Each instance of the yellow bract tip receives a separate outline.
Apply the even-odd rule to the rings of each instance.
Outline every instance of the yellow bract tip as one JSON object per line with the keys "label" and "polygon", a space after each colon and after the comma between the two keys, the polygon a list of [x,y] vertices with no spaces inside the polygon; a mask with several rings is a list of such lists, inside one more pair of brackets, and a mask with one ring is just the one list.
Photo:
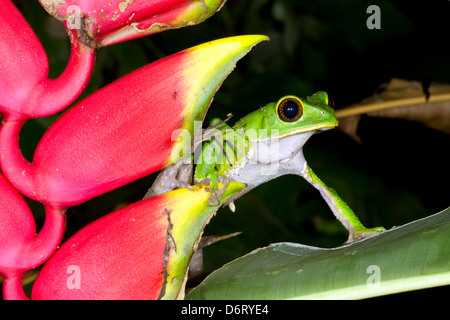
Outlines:
{"label": "yellow bract tip", "polygon": [[[268,39],[268,37],[263,35],[244,35],[215,40],[196,46],[185,51],[189,57],[184,70],[184,76],[189,88],[186,95],[185,100],[187,104],[183,114],[186,120],[185,127],[190,127],[194,120],[202,121],[204,116],[212,100],[213,96],[229,73],[235,68],[237,61],[249,52],[251,48],[260,42]],[[190,81],[196,81],[192,84]]]}
{"label": "yellow bract tip", "polygon": [[184,298],[184,287],[188,264],[192,255],[195,251],[199,240],[203,232],[205,226],[223,202],[246,186],[245,184],[231,181],[218,206],[211,206],[207,204],[210,193],[208,184],[195,185],[190,188],[183,188],[164,194],[168,199],[167,206],[167,210],[170,226],[168,232],[167,238],[170,243],[170,249],[166,254],[166,258],[167,264],[166,269],[167,277],[165,280],[164,294],[163,299]]}

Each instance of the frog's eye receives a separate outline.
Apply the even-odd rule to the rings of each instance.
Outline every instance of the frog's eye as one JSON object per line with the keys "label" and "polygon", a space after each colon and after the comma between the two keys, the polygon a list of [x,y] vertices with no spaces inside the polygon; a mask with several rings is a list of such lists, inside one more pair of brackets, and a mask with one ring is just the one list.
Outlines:
{"label": "frog's eye", "polygon": [[301,117],[303,113],[303,107],[302,103],[299,99],[292,97],[288,97],[280,101],[277,108],[277,112],[279,119],[285,122],[294,122],[301,118]]}

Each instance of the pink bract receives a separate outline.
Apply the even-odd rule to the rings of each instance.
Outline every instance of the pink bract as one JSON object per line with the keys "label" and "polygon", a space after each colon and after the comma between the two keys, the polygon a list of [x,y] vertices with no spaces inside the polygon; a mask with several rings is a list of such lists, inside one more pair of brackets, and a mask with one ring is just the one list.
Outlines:
{"label": "pink bract", "polygon": [[208,18],[221,8],[226,0],[99,0],[95,1],[87,0],[68,0],[64,1],[40,0],[41,4],[50,14],[63,21],[68,29],[77,29],[80,37],[86,44],[92,47],[100,47],[140,37],[170,29],[193,25],[201,22]]}
{"label": "pink bract", "polygon": [[[208,184],[193,186],[192,190],[185,188],[176,190],[135,203],[112,213],[92,223],[81,230],[58,249],[55,254],[44,266],[34,284],[32,294],[32,299],[168,299],[183,298],[187,269],[191,257],[196,248],[204,227],[220,206],[210,206],[206,203],[209,196]],[[221,203],[244,187],[242,183],[230,183]]]}
{"label": "pink bract", "polygon": [[53,124],[45,134],[36,149],[33,162],[29,164],[21,155],[17,138],[22,123],[3,123],[0,127],[0,164],[5,175],[19,191],[31,198],[53,206],[62,208],[75,205],[150,174],[172,163],[171,153],[178,137],[171,136],[178,129],[185,129],[193,136],[194,120],[202,121],[214,94],[225,78],[235,66],[236,61],[246,54],[253,45],[268,38],[264,36],[251,35],[221,39],[192,48],[160,60],[133,72],[91,95],[69,110]]}

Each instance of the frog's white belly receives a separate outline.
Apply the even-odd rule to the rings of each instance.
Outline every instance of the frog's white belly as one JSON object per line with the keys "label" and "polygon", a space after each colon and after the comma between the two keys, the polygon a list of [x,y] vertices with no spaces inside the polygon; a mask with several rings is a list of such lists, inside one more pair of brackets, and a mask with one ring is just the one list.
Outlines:
{"label": "frog's white belly", "polygon": [[302,175],[306,166],[306,161],[303,155],[302,148],[305,143],[315,132],[311,131],[281,138],[277,140],[271,139],[256,141],[250,141],[251,144],[247,156],[230,170],[227,175],[228,180],[247,184],[247,185],[234,199],[241,196],[261,184],[286,174],[293,174]]}

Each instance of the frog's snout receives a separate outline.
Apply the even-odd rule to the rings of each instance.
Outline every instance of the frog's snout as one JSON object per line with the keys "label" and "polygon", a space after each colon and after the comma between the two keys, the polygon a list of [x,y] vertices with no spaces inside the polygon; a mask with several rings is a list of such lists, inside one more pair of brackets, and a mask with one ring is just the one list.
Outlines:
{"label": "frog's snout", "polygon": [[322,127],[316,130],[319,132],[321,132],[329,130],[334,128],[337,126],[333,125],[335,126],[328,126]]}

